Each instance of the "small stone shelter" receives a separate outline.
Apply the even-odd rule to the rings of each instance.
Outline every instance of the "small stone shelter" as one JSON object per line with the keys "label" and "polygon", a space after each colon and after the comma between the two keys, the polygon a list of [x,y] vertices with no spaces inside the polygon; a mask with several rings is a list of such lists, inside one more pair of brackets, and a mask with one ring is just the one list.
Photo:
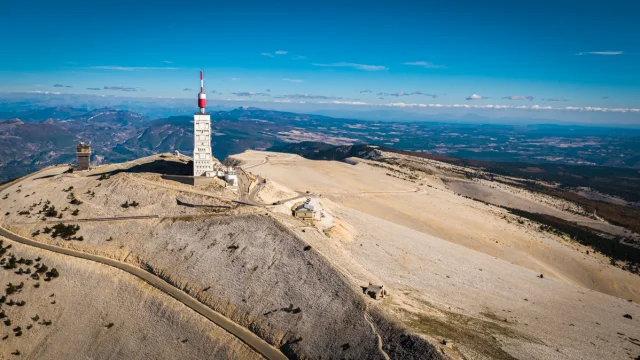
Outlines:
{"label": "small stone shelter", "polygon": [[384,298],[388,293],[384,287],[384,285],[375,285],[371,283],[370,282],[368,286],[364,288],[364,293],[377,300]]}

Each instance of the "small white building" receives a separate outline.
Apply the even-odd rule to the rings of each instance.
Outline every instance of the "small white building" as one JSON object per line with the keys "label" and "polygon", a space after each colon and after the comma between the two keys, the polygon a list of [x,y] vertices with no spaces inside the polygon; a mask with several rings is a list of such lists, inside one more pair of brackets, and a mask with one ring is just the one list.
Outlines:
{"label": "small white building", "polygon": [[315,219],[316,212],[314,207],[311,202],[310,198],[301,204],[294,205],[292,209],[293,214],[296,218],[307,221],[310,221]]}
{"label": "small white building", "polygon": [[211,171],[207,171],[203,176],[210,177],[217,177],[223,179],[230,185],[234,187],[237,186],[238,181],[237,174],[237,169],[234,167],[224,167],[220,162],[216,162],[212,164],[213,170]]}
{"label": "small white building", "polygon": [[237,186],[238,180],[237,174],[237,170],[236,169],[232,167],[228,167],[226,171],[224,171],[224,178],[226,182],[232,186]]}

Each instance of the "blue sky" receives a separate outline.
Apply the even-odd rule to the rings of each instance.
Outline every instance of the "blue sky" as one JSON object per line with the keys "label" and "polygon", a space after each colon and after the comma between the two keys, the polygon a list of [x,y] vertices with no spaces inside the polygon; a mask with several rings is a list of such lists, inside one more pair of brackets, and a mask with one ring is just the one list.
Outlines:
{"label": "blue sky", "polygon": [[286,101],[317,103],[440,105],[577,108],[640,109],[640,40],[639,2],[629,1],[547,1],[529,2],[503,1],[286,1],[202,2],[73,1],[1,1],[0,5],[0,27],[2,54],[0,58],[0,92],[32,91],[127,96],[196,98],[199,68],[205,70],[205,85],[210,101],[233,99],[271,102]]}

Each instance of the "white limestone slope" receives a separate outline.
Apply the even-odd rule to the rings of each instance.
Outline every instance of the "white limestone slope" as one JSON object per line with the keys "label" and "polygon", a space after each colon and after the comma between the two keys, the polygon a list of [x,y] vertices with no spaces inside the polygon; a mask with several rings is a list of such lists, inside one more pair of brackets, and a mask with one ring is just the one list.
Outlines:
{"label": "white limestone slope", "polygon": [[[519,224],[513,216],[500,209],[461,197],[446,188],[437,176],[425,176],[415,183],[388,175],[389,171],[363,162],[353,165],[338,162],[312,161],[293,155],[250,151],[234,156],[252,167],[249,171],[297,191],[309,191],[321,196],[323,207],[331,214],[341,229],[334,232],[309,229],[285,214],[278,216],[323,255],[355,284],[366,285],[369,281],[385,283],[392,295],[379,306],[387,314],[395,317],[426,337],[439,342],[444,337],[455,345],[443,349],[454,357],[479,358],[560,359],[626,359],[640,355],[640,348],[637,344],[640,337],[640,305],[626,299],[640,300],[640,277],[610,266],[601,258],[585,255],[584,250],[546,233],[540,233],[534,224]],[[633,319],[624,318],[625,313],[632,315]]]}

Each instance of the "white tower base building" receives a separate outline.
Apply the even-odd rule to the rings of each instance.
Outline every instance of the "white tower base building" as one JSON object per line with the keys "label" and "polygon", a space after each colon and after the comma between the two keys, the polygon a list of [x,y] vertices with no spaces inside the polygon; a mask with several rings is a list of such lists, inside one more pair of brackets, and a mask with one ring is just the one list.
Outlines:
{"label": "white tower base building", "polygon": [[194,141],[193,164],[193,177],[203,176],[210,177],[224,177],[225,181],[233,186],[237,186],[237,174],[236,169],[229,167],[225,170],[221,170],[221,164],[214,160],[212,155],[211,140],[211,122],[209,114],[205,114],[206,100],[206,93],[204,92],[203,73],[204,72],[200,71],[200,92],[198,95],[198,101],[199,113],[194,115]]}
{"label": "white tower base building", "polygon": [[213,174],[214,168],[211,145],[211,128],[210,115],[206,114],[194,114],[194,133],[193,176],[207,176],[208,174]]}

